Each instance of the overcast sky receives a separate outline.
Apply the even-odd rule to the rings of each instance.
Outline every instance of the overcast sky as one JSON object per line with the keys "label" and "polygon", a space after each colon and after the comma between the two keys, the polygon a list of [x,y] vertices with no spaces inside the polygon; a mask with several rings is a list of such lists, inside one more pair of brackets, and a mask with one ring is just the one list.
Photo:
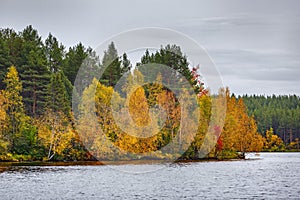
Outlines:
{"label": "overcast sky", "polygon": [[198,1],[155,0],[117,1],[113,0],[101,1],[78,1],[74,0],[66,1],[54,0],[50,1],[30,0],[23,1],[9,0],[0,0],[0,27],[5,28],[9,27],[19,31],[31,23],[45,39],[50,31],[55,36],[67,47],[75,45],[80,41],[85,45],[93,48],[113,35],[133,28],[148,27],[161,27],[173,29],[188,35],[204,47],[216,64],[225,85],[230,87],[231,91],[237,94],[295,94],[300,95],[300,4],[299,0],[216,0]]}

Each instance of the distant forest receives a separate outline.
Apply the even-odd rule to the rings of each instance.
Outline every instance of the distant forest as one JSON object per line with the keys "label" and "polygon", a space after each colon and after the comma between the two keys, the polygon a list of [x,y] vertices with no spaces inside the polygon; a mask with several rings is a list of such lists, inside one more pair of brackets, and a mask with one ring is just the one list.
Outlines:
{"label": "distant forest", "polygon": [[251,117],[253,115],[256,121],[257,121],[258,131],[265,136],[265,132],[271,128],[272,128],[275,133],[283,140],[285,144],[290,144],[295,145],[298,143],[300,136],[300,97],[295,95],[263,96],[255,95],[251,96],[245,95],[241,97],[244,101],[247,108],[248,113]]}
{"label": "distant forest", "polygon": [[[188,59],[177,45],[168,45],[153,53],[146,51],[137,66],[132,66],[125,52],[118,53],[117,48],[113,42],[109,45],[102,58],[98,57],[93,49],[80,43],[68,49],[51,34],[44,40],[32,26],[27,26],[23,31],[17,32],[10,28],[0,30],[0,161],[45,160],[81,160],[106,159],[113,160],[117,157],[121,159],[140,159],[135,153],[148,153],[146,158],[163,159],[181,156],[181,159],[199,159],[205,135],[210,134],[211,141],[218,140],[211,151],[206,157],[219,159],[236,158],[239,152],[266,151],[283,151],[289,149],[299,149],[299,96],[282,96],[274,97],[253,96],[236,97],[230,94],[229,89],[221,89],[219,96],[227,99],[227,109],[223,129],[217,126],[210,130],[209,126],[212,114],[212,101],[218,101],[218,97],[211,96],[203,84],[195,66],[189,66]],[[160,84],[155,83],[146,85],[137,89],[131,93],[129,104],[134,121],[142,126],[148,123],[149,118],[148,114],[149,108],[159,104],[166,111],[167,119],[162,129],[155,135],[146,139],[128,135],[121,130],[114,121],[110,104],[115,85],[122,76],[127,74],[129,82],[140,81],[144,79],[143,75],[139,72],[139,64],[156,63],[168,65],[187,79],[197,95],[200,111],[200,124],[194,138],[190,144],[184,144],[181,138],[181,130],[184,125],[180,125],[181,108],[178,102],[178,98],[189,98],[188,95],[177,97],[167,88]],[[82,80],[83,90],[79,91],[74,88],[74,83],[78,71],[83,61],[88,61],[95,70],[105,70],[100,79],[93,79],[89,82]],[[95,100],[95,110],[89,110],[97,116],[96,122],[86,117],[75,118],[72,108],[72,97],[73,89],[83,96],[77,109],[81,113],[85,113],[84,107],[90,100]],[[127,101],[126,94],[127,86],[125,82],[114,104],[121,104]],[[164,147],[172,141],[177,145],[165,152]],[[163,78],[170,78],[162,74],[156,77],[158,83]],[[98,132],[99,127],[106,132],[104,136]],[[173,151],[182,153],[178,155],[168,154]],[[118,150],[110,149],[112,143]],[[158,130],[155,125],[149,131]],[[81,141],[90,137],[91,141]],[[85,133],[83,138],[78,132]],[[124,122],[129,119],[123,117]],[[121,152],[128,152],[120,156]],[[188,149],[182,146],[188,145]],[[187,123],[192,126],[193,122]],[[93,152],[88,151],[93,148]]]}

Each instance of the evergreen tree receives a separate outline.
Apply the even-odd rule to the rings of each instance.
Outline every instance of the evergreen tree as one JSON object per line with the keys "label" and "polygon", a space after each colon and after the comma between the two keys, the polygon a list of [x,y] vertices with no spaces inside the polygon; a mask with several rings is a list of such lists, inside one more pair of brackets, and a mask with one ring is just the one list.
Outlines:
{"label": "evergreen tree", "polygon": [[46,55],[48,63],[49,70],[52,72],[57,72],[61,70],[62,70],[64,54],[64,46],[61,44],[59,44],[58,40],[50,33],[46,40],[45,41],[45,47]]}
{"label": "evergreen tree", "polygon": [[61,74],[61,75],[64,86],[66,90],[67,100],[70,106],[72,105],[72,98],[73,90],[73,86],[69,80],[62,71]]}
{"label": "evergreen tree", "polygon": [[88,50],[86,50],[82,43],[80,43],[74,47],[69,48],[69,50],[66,54],[66,59],[65,57],[63,71],[64,73],[71,83],[73,85],[76,78],[77,73],[83,62],[87,57],[89,54]]}
{"label": "evergreen tree", "polygon": [[[197,86],[197,81],[195,80],[191,70],[189,68],[189,64],[187,60],[187,58],[181,51],[180,47],[175,45],[168,45],[164,47],[163,47],[158,51],[154,53],[150,54],[148,50],[146,50],[145,55],[143,55],[141,59],[141,63],[136,64],[139,66],[139,65],[151,63],[154,64],[156,63],[165,65],[173,69],[174,69],[174,74],[173,74],[169,77],[164,77],[168,84],[169,84],[173,83],[171,82],[177,80],[179,73],[183,76],[189,81],[192,86],[195,86],[195,92],[198,93],[200,92],[200,87]],[[147,76],[151,76],[151,74],[147,74]],[[157,77],[153,77],[152,81],[153,80]],[[162,75],[164,76],[164,72]]]}
{"label": "evergreen tree", "polygon": [[252,96],[247,96],[239,97],[244,99],[247,109],[249,116],[253,115],[258,125],[258,130],[261,134],[265,136],[265,132],[271,128],[273,129],[274,134],[278,135],[284,142],[286,144],[290,143],[294,141],[298,138],[300,138],[300,129],[299,125],[300,117],[300,97],[294,95],[274,96],[258,96],[254,95]]}
{"label": "evergreen tree", "polygon": [[118,57],[118,54],[113,42],[108,46],[108,50],[104,52],[104,55],[102,61],[102,65],[105,69],[105,70],[101,78],[101,83],[106,85],[109,86],[114,86],[118,80],[118,79],[120,76],[121,72],[120,61]]}
{"label": "evergreen tree", "polygon": [[[2,82],[4,79],[8,71],[8,68],[13,65],[17,67],[21,65],[22,56],[21,48],[22,50],[22,40],[20,36],[12,29],[6,28],[8,29],[0,29],[0,81]],[[5,86],[1,84],[0,89],[4,89]]]}
{"label": "evergreen tree", "polygon": [[62,113],[71,119],[71,109],[66,88],[64,84],[63,76],[63,72],[56,72],[51,75],[50,83],[48,86],[48,94],[46,103],[46,107],[49,112],[49,110],[53,113]]}
{"label": "evergreen tree", "polygon": [[118,55],[118,53],[113,42],[112,41],[108,47],[107,51],[104,52],[104,55],[102,61],[102,65],[103,69],[105,68],[101,78],[100,77],[100,82],[108,86],[115,86],[118,81],[122,76],[124,74],[130,70],[131,66],[126,54],[124,53],[122,57],[122,60]]}
{"label": "evergreen tree", "polygon": [[82,64],[82,70],[78,71],[80,72],[80,76],[76,77],[75,78],[74,86],[78,95],[82,95],[83,91],[92,83],[93,78],[98,77],[98,75],[100,71],[100,61],[98,56],[97,56],[95,51],[94,51],[90,48],[88,48],[87,51],[88,56],[85,58]]}
{"label": "evergreen tree", "polygon": [[[0,34],[0,82],[2,82],[4,79],[7,72],[7,68],[12,64],[9,61],[9,49],[7,43],[7,42],[4,37],[1,29]],[[1,83],[0,87],[0,89],[4,89],[4,85],[3,87]]]}
{"label": "evergreen tree", "polygon": [[22,81],[23,87],[22,95],[26,111],[31,116],[35,117],[40,115],[44,112],[44,108],[47,94],[47,86],[50,80],[50,74],[47,68],[47,63],[43,45],[41,38],[38,34],[37,31],[30,26],[27,26],[21,34],[24,42],[23,49],[23,54],[25,62],[20,68],[20,76]]}
{"label": "evergreen tree", "polygon": [[122,75],[128,72],[132,67],[132,66],[129,59],[128,58],[127,54],[125,53],[124,52],[122,56],[121,71]]}

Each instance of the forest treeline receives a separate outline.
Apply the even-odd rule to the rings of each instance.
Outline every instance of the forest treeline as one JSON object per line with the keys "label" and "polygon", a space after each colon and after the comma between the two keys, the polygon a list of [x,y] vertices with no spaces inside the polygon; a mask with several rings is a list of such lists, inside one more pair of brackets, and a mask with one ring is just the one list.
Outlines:
{"label": "forest treeline", "polygon": [[[245,95],[241,97],[244,101],[249,115],[254,117],[257,122],[258,130],[265,137],[268,130],[272,131],[282,139],[287,149],[299,149],[300,127],[300,97],[295,95],[285,95],[271,96],[253,95],[251,96]],[[280,148],[285,148],[282,144]]]}
{"label": "forest treeline", "polygon": [[[206,133],[210,135],[212,140],[218,140],[206,157],[223,158],[237,157],[237,152],[261,151],[263,149],[277,149],[283,143],[271,128],[264,137],[258,132],[255,119],[256,115],[248,114],[243,98],[237,98],[231,95],[228,89],[220,89],[219,97],[211,96],[202,83],[195,67],[191,68],[186,57],[177,45],[168,45],[153,53],[146,51],[137,66],[132,66],[125,52],[119,55],[113,42],[109,45],[102,58],[98,57],[91,47],[86,48],[81,43],[67,49],[50,33],[44,41],[33,26],[27,26],[23,31],[17,32],[12,29],[1,29],[0,36],[0,160],[87,160],[96,159],[105,160],[141,158],[135,154],[145,153],[152,158],[170,158],[180,156],[184,159],[196,159],[200,157],[200,153]],[[195,135],[191,138],[187,148],[183,148],[182,134],[181,130],[186,125],[194,126],[192,122],[180,126],[181,108],[178,98],[190,98],[186,94],[181,97],[176,97],[172,91],[160,84],[162,78],[169,78],[161,74],[156,77],[157,83],[147,84],[132,91],[128,101],[126,94],[128,88],[126,84],[140,81],[145,78],[139,71],[139,66],[149,63],[156,63],[165,64],[184,76],[198,95],[197,100],[200,111],[194,115],[200,115],[200,124]],[[110,106],[113,93],[118,94],[114,98],[114,104],[120,105],[127,101],[130,113],[135,123],[142,127],[149,124],[149,108],[162,107],[166,112],[166,119],[161,130],[155,125],[149,127],[149,132],[158,132],[150,137],[142,138],[124,133],[116,123]],[[211,131],[209,127],[212,114],[212,101],[218,102],[218,98],[226,98],[227,109],[223,129],[217,126]],[[83,62],[88,62],[90,67],[94,70],[104,71],[100,79],[93,78],[94,74],[86,74],[90,81],[80,80],[81,89],[74,88],[74,84],[78,70]],[[72,95],[74,91],[81,97],[77,108],[79,114],[75,116],[72,107]],[[114,87],[123,75],[127,75],[127,81],[122,86],[122,91],[114,91]],[[128,118],[121,116],[124,112],[120,109],[120,118],[126,125]],[[94,101],[96,105],[88,111],[85,106]],[[175,145],[171,147],[167,147],[171,140]],[[173,155],[169,152],[180,152],[179,155]],[[96,118],[89,118],[88,114],[93,114]],[[116,149],[111,148],[112,144]]]}

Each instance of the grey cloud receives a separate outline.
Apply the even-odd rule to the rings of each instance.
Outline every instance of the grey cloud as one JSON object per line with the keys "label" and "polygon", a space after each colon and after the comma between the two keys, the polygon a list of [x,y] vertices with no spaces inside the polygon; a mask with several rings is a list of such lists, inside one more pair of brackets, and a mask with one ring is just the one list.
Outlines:
{"label": "grey cloud", "polygon": [[[61,1],[57,0],[51,1],[43,1],[29,0],[25,1],[9,0],[0,0],[0,27],[4,28],[9,27],[19,31],[23,29],[26,25],[31,24],[37,29],[44,38],[51,32],[63,43],[68,47],[74,45],[80,41],[85,45],[95,47],[113,35],[126,30],[139,27],[149,27],[153,26],[170,28],[184,33],[191,37],[206,48],[219,69],[224,80],[224,84],[229,86],[234,93],[267,93],[278,92],[287,94],[292,93],[300,94],[299,80],[300,58],[300,14],[299,10],[300,1],[296,0],[254,0],[250,1],[234,0],[214,0],[210,1],[202,0],[181,1],[177,0],[153,1],[140,0],[124,1],[85,1],[77,0]],[[153,41],[161,36],[153,36]],[[275,83],[281,80],[281,84]]]}
{"label": "grey cloud", "polygon": [[287,52],[283,52],[279,50],[254,51],[252,50],[237,50],[212,50],[211,54],[220,70],[222,75],[225,76],[229,75],[239,77],[246,79],[259,80],[267,80],[265,81],[274,80],[299,81],[300,67],[299,55],[295,54],[290,54]]}

